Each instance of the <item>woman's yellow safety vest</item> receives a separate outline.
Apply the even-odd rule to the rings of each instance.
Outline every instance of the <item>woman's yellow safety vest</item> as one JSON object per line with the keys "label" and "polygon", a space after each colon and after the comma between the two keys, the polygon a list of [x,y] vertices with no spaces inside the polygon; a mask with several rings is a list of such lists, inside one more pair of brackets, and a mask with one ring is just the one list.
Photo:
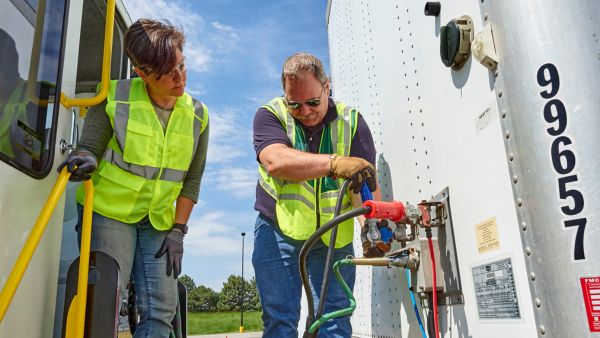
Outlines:
{"label": "woman's yellow safety vest", "polygon": [[[134,223],[141,220],[147,215],[153,227],[159,230],[169,230],[174,222],[175,204],[198,144],[200,135],[204,130],[208,122],[208,112],[206,107],[186,93],[178,98],[169,119],[166,130],[163,130],[146,91],[145,85],[140,78],[124,80],[111,81],[107,98],[106,112],[113,128],[113,135],[99,164],[98,169],[92,176],[94,187],[94,211],[104,216],[128,223]],[[77,192],[77,203],[83,203],[83,189],[81,185]]]}
{"label": "woman's yellow safety vest", "polygon": [[[263,166],[259,164],[259,184],[276,202],[276,213],[278,225],[284,234],[296,240],[304,240],[308,238],[321,226],[333,218],[341,181],[326,177],[300,182],[291,182],[269,175]],[[332,122],[325,125],[322,134],[318,153],[325,154],[336,154],[348,157],[353,137],[356,131],[358,111],[336,101],[337,118]],[[289,113],[283,98],[275,98],[268,104],[263,106],[277,117],[285,129],[293,147],[298,150],[309,151],[303,130]],[[335,247],[340,248],[352,242],[354,221],[351,219],[339,224]],[[342,213],[351,210],[352,206],[349,192],[343,198]],[[331,230],[321,236],[324,243],[329,246]]]}

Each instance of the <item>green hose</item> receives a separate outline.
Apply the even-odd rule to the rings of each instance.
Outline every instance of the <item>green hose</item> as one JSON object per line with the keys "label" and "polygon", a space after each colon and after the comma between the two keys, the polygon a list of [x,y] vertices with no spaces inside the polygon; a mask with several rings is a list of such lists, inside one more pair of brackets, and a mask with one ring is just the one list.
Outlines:
{"label": "green hose", "polygon": [[312,333],[321,325],[329,320],[346,315],[352,314],[356,307],[356,301],[350,289],[342,277],[339,271],[339,266],[345,264],[354,264],[352,259],[343,259],[336,262],[333,267],[337,281],[341,284],[348,297],[350,302],[350,306],[348,308],[337,310],[333,312],[326,314],[322,316],[310,326],[308,332]]}

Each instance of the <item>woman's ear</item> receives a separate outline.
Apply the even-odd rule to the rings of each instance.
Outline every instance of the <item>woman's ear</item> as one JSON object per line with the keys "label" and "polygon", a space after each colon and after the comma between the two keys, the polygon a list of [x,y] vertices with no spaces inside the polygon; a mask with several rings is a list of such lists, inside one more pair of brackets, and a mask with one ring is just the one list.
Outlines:
{"label": "woman's ear", "polygon": [[139,68],[138,67],[134,67],[134,70],[139,77],[145,82],[147,83],[148,81],[148,74],[147,74]]}

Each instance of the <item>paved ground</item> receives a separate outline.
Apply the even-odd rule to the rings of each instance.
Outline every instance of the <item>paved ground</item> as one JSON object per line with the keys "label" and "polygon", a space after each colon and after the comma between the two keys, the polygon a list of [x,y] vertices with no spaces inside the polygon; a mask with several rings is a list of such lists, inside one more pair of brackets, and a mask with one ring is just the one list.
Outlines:
{"label": "paved ground", "polygon": [[[262,338],[262,332],[247,332],[245,333],[223,333],[219,334],[199,335],[191,335],[187,337],[189,338]],[[131,338],[130,332],[120,332],[118,335],[119,338]]]}
{"label": "paved ground", "polygon": [[223,333],[219,334],[203,335],[198,335],[188,336],[188,338],[261,338],[262,336],[262,332],[248,332],[244,333]]}

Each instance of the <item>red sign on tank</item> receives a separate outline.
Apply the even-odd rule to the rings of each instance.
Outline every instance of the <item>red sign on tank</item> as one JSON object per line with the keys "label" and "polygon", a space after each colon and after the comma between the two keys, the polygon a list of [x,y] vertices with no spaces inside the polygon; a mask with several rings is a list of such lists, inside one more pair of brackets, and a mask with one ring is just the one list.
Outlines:
{"label": "red sign on tank", "polygon": [[583,295],[584,300],[587,313],[588,321],[591,332],[600,332],[600,277],[583,277],[585,278],[580,278]]}

